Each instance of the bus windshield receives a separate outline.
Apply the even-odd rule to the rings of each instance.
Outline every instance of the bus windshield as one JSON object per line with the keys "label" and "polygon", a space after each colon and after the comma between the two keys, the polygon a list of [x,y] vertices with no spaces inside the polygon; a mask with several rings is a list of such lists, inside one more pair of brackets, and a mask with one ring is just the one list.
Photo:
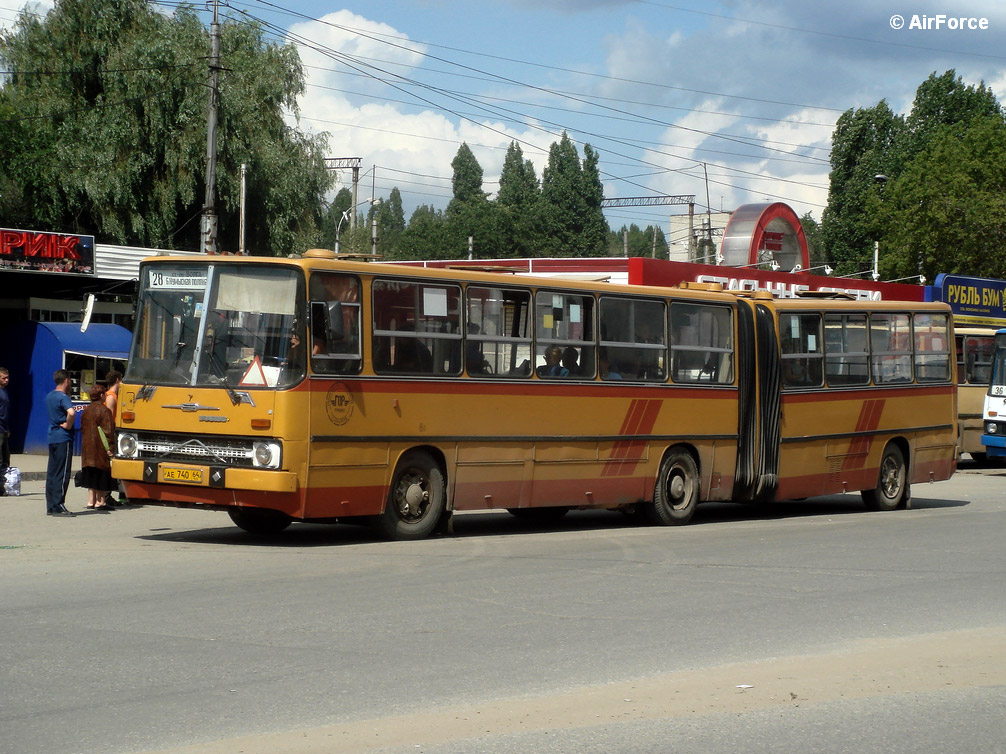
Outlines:
{"label": "bus windshield", "polygon": [[998,391],[993,389],[989,392],[994,395],[999,395],[1003,394],[1002,386],[1006,384],[1006,331],[1001,331],[995,334],[995,346],[992,358],[991,376],[990,380],[991,386],[1000,388]]}
{"label": "bus windshield", "polygon": [[144,265],[141,277],[135,337],[126,378],[131,381],[171,385],[270,388],[291,386],[305,377],[307,332],[302,277],[296,269],[260,265],[155,263]]}

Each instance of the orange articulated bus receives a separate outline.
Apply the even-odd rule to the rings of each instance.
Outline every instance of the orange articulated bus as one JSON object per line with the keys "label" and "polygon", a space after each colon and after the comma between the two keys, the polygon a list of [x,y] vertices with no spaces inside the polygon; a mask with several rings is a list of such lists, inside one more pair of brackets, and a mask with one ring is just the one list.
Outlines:
{"label": "orange articulated bus", "polygon": [[772,298],[767,293],[735,294],[697,283],[674,289],[523,277],[489,271],[415,268],[340,260],[320,249],[295,260],[236,257],[156,258],[142,263],[134,342],[120,397],[114,472],[132,502],[226,510],[237,525],[251,532],[279,531],[294,521],[371,521],[388,538],[415,539],[447,526],[454,511],[505,509],[518,516],[558,517],[571,508],[637,509],[655,524],[685,524],[701,501],[767,502],[860,490],[869,508],[891,509],[908,504],[910,483],[948,479],[957,467],[953,327],[946,304]]}

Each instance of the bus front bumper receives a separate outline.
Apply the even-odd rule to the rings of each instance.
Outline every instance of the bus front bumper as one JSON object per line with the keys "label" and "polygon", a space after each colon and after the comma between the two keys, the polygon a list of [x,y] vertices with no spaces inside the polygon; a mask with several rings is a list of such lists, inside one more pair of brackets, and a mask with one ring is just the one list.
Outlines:
{"label": "bus front bumper", "polygon": [[207,487],[217,489],[252,490],[262,492],[291,493],[298,491],[297,475],[291,472],[274,470],[150,462],[138,460],[112,459],[112,476],[118,480],[140,482],[146,484],[164,484],[188,488]]}
{"label": "bus front bumper", "polygon": [[987,455],[991,457],[1006,457],[1006,435],[1001,436],[995,435],[983,434],[981,440],[982,445],[986,448]]}

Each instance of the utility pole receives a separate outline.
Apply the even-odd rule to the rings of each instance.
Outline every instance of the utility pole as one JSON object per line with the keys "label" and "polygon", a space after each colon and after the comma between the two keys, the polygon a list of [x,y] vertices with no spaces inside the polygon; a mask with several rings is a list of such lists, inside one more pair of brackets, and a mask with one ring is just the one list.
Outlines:
{"label": "utility pole", "polygon": [[356,211],[355,209],[358,204],[358,186],[360,175],[360,167],[363,159],[356,157],[350,157],[348,158],[325,158],[326,168],[331,170],[335,170],[349,168],[352,170],[352,205],[349,218],[350,230],[355,228]]}
{"label": "utility pole", "polygon": [[201,250],[207,254],[216,254],[218,250],[217,243],[217,216],[215,210],[215,200],[217,121],[220,39],[220,31],[218,17],[218,0],[213,0],[213,19],[211,25],[211,47],[209,85],[209,101],[207,125],[207,155],[206,188],[201,227]]}
{"label": "utility pole", "polygon": [[707,167],[706,163],[702,162],[705,180],[707,216],[706,221],[706,228],[708,245],[707,248],[712,246],[712,234],[711,213]]}
{"label": "utility pole", "polygon": [[246,227],[245,223],[246,211],[245,205],[246,195],[246,163],[242,163],[240,169],[240,212],[239,235],[239,248],[238,253],[243,256],[247,253],[245,247],[245,235]]}
{"label": "utility pole", "polygon": [[695,241],[694,228],[694,200],[688,204],[688,232],[687,251],[688,261],[695,262],[697,255],[697,249]]}

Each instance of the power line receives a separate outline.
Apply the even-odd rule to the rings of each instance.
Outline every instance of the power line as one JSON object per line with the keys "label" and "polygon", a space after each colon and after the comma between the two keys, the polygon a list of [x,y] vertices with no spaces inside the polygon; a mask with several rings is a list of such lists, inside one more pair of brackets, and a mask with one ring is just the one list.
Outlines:
{"label": "power line", "polygon": [[[440,88],[407,79],[397,74],[392,73],[363,62],[358,62],[355,57],[339,53],[326,46],[313,43],[307,44],[310,40],[300,42],[307,47],[341,62],[351,69],[360,72],[400,91],[407,93],[421,101],[427,104],[439,107],[455,116],[463,119],[481,127],[504,136],[509,139],[530,146],[542,149],[536,145],[532,145],[528,142],[511,134],[507,134],[494,127],[476,121],[471,118],[460,113],[456,110],[442,105],[438,105],[425,97],[421,97],[404,89],[403,84],[399,84],[366,71],[367,68],[371,68],[382,73],[386,76],[391,76],[402,81],[406,84],[410,83],[418,85],[431,91],[450,98],[464,101],[464,98]],[[671,127],[683,128],[686,130],[717,138],[725,138],[729,140],[747,144],[750,146],[758,146],[744,140],[727,137],[717,134],[696,129],[690,129],[667,123],[662,124]],[[639,161],[644,164],[650,164],[656,167],[660,167],[670,172],[682,172],[682,170],[659,165],[640,159]],[[668,156],[680,159],[685,159],[694,163],[694,158],[687,158],[675,155],[664,153]],[[499,80],[514,84],[520,83],[504,77],[497,77]],[[268,25],[269,24],[261,19],[257,19],[242,11],[247,16],[259,22],[259,23]],[[346,28],[337,24],[333,24],[326,22],[321,22],[334,27],[342,29]],[[615,108],[611,108],[606,106],[597,106],[603,109],[612,110],[618,112]],[[540,89],[542,88],[527,84],[523,85],[533,89]],[[775,195],[773,198],[788,200],[787,197]],[[787,179],[778,179],[783,182],[800,183],[795,181],[791,181]],[[759,147],[772,151],[782,151],[767,147]],[[547,130],[541,128],[536,125],[531,126],[537,130]],[[714,183],[719,183],[734,188],[732,185],[714,181]],[[654,119],[644,118],[642,119],[651,120],[658,123],[663,123]],[[454,64],[466,69],[470,67],[459,64]],[[592,136],[596,135],[588,132],[578,131]],[[300,40],[305,40],[297,35],[292,35]],[[611,139],[616,143],[620,143],[618,139]],[[553,139],[557,134],[551,132]],[[729,170],[729,167],[723,166],[723,168]],[[374,39],[366,34],[362,35]],[[378,38],[374,41],[380,41]],[[606,138],[602,136],[598,138]]]}

